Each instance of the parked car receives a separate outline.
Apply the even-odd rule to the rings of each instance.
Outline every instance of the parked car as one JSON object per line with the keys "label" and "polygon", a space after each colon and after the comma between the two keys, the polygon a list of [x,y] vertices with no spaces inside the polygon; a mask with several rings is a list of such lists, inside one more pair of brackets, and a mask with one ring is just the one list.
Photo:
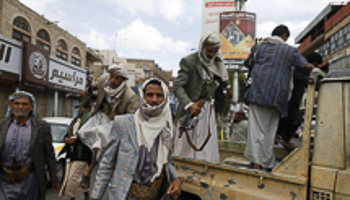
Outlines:
{"label": "parked car", "polygon": [[52,141],[56,159],[58,162],[58,174],[59,181],[62,181],[64,177],[66,158],[67,153],[61,153],[62,150],[65,146],[64,141],[64,137],[66,134],[69,126],[72,120],[72,118],[58,117],[47,117],[43,118],[43,120],[49,123],[51,128]]}

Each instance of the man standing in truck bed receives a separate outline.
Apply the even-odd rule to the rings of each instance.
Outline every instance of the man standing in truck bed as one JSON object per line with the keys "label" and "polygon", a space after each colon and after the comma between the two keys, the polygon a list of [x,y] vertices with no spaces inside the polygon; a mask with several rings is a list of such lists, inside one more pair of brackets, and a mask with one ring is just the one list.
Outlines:
{"label": "man standing in truck bed", "polygon": [[290,33],[287,27],[283,25],[279,25],[272,31],[272,37],[264,38],[258,46],[256,52],[253,47],[251,53],[245,62],[246,67],[252,66],[251,75],[252,80],[251,85],[247,90],[245,95],[249,106],[248,129],[248,134],[247,143],[245,151],[245,157],[251,161],[251,167],[255,169],[272,169],[275,164],[275,156],[273,150],[274,141],[279,120],[281,115],[288,116],[288,102],[290,91],[292,71],[292,67],[304,68],[307,73],[313,69],[313,65],[309,64],[298,51],[297,49],[285,43],[289,37]]}

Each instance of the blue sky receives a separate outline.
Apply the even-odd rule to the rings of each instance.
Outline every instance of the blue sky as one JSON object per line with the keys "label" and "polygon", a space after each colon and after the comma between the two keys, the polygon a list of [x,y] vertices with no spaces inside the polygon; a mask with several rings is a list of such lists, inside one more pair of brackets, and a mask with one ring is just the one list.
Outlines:
{"label": "blue sky", "polygon": [[[199,40],[201,35],[201,24],[202,0],[19,0],[24,4],[51,21],[59,21],[58,25],[62,28],[86,43],[88,47],[99,49],[112,49],[116,50],[119,56],[124,56],[130,58],[153,59],[162,69],[169,70],[173,70],[173,75],[176,75],[179,68],[179,62],[181,58],[194,51],[190,49],[197,49]],[[273,28],[279,24],[285,24],[290,28],[291,36],[287,43],[294,45],[294,38],[332,1],[326,0],[248,0],[246,7],[246,11],[257,13],[257,37],[269,36]]]}

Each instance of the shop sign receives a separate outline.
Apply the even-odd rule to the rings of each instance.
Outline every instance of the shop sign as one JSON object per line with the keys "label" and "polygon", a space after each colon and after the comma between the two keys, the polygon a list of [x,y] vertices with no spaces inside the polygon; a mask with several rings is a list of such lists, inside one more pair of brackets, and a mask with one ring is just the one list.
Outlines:
{"label": "shop sign", "polygon": [[9,80],[18,81],[19,77],[20,70],[21,64],[21,43],[12,39],[10,39],[2,35],[0,35],[0,75],[1,79],[5,79]]}

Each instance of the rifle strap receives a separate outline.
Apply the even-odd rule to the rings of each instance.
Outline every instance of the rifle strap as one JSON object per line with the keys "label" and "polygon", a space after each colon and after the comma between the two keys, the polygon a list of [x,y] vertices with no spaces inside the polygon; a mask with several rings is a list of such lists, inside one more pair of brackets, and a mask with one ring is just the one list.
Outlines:
{"label": "rifle strap", "polygon": [[[212,135],[210,129],[210,122],[208,124],[208,134],[205,140],[202,145],[198,148],[194,145],[190,138],[188,133],[187,130],[185,130],[186,136],[188,143],[193,150],[196,151],[202,151],[203,149],[207,144],[208,143],[211,136]],[[213,104],[210,105],[210,109],[209,120],[210,120],[210,117],[212,113],[213,105]]]}

